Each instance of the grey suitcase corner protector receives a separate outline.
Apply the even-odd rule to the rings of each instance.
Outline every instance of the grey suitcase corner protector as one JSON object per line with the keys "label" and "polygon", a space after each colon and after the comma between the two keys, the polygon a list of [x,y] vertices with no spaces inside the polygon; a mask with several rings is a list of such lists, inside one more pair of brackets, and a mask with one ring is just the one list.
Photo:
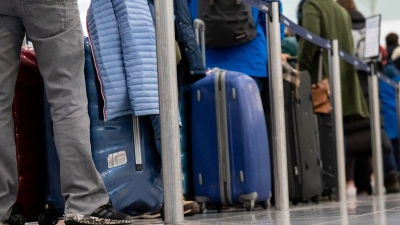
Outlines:
{"label": "grey suitcase corner protector", "polygon": [[256,192],[251,193],[242,195],[239,196],[239,202],[244,203],[242,202],[249,201],[256,201],[258,197],[258,193]]}
{"label": "grey suitcase corner protector", "polygon": [[209,198],[205,196],[195,196],[195,201],[199,203],[204,203],[211,202]]}

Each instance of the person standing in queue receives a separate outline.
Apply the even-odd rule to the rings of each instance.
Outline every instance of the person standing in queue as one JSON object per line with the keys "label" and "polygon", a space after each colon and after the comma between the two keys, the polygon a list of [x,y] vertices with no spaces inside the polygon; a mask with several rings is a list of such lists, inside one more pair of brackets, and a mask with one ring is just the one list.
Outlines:
{"label": "person standing in queue", "polygon": [[47,98],[50,104],[57,152],[60,160],[61,186],[62,193],[66,200],[64,220],[66,224],[131,224],[131,217],[115,211],[113,208],[101,177],[97,171],[92,159],[89,129],[89,122],[86,92],[84,77],[84,57],[83,34],[78,7],[77,0],[55,0],[39,1],[17,0],[2,0],[0,6],[0,224],[17,225],[22,225],[23,221],[11,214],[11,208],[17,198],[18,176],[14,135],[14,126],[12,114],[13,95],[20,62],[21,47],[26,33],[33,43],[38,60],[39,68],[44,80]]}

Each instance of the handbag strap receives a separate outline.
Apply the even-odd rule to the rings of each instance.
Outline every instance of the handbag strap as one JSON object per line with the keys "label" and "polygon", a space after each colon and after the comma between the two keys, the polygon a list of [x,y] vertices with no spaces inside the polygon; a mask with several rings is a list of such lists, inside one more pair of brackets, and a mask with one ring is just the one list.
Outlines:
{"label": "handbag strap", "polygon": [[318,74],[318,82],[322,80],[323,66],[323,51],[325,51],[321,48],[320,47],[319,58]]}
{"label": "handbag strap", "polygon": [[292,92],[298,104],[300,103],[300,98],[298,90],[300,85],[300,76],[298,71],[292,67],[289,63],[283,62],[282,61],[283,79],[285,80],[288,82],[289,82]]}

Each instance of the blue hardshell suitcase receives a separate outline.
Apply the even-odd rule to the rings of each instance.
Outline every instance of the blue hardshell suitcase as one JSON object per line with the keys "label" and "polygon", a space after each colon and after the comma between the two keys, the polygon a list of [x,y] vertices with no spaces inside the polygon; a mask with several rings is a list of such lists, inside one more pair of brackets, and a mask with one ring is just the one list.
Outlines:
{"label": "blue hardshell suitcase", "polygon": [[217,206],[218,211],[223,206],[235,205],[244,203],[246,210],[251,210],[256,202],[260,202],[264,208],[271,194],[271,183],[270,158],[266,126],[263,110],[258,87],[252,78],[242,73],[215,69],[205,77],[192,85],[192,131],[193,161],[193,172],[196,201],[200,203],[210,203]]}
{"label": "blue hardshell suitcase", "polygon": [[[85,67],[85,75],[88,103],[88,109],[90,120],[90,135],[92,151],[92,156],[96,167],[103,179],[113,205],[115,209],[131,215],[135,215],[154,211],[160,207],[163,201],[163,193],[161,169],[161,159],[156,147],[150,117],[133,117],[130,115],[118,117],[112,120],[104,121],[102,112],[103,108],[103,102],[100,89],[100,84],[96,74],[89,42],[87,38],[85,40],[85,54],[86,58]],[[62,198],[60,191],[58,157],[57,159],[53,136],[51,136],[51,131],[47,131],[47,145],[49,168],[49,180],[47,200],[53,202],[60,213],[62,213],[62,204],[59,203]],[[51,128],[51,119],[47,119],[47,128]]]}
{"label": "blue hardshell suitcase", "polygon": [[161,168],[161,158],[157,150],[151,123],[150,117],[133,117],[130,115],[119,117],[112,120],[104,121],[102,110],[104,101],[101,96],[99,80],[95,71],[89,40],[85,38],[85,76],[88,101],[88,109],[90,120],[90,135],[92,151],[92,156],[96,167],[102,177],[112,202],[115,209],[131,215],[135,215],[154,211],[160,207],[163,202],[163,192]]}

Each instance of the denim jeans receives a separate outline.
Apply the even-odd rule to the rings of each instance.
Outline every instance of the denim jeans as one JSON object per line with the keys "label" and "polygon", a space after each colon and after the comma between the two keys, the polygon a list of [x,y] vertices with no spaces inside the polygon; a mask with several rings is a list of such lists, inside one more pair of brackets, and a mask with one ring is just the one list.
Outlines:
{"label": "denim jeans", "polygon": [[390,174],[390,172],[396,171],[396,172],[398,171],[398,167],[396,162],[395,159],[394,153],[393,151],[389,153],[383,153],[383,160],[384,174],[385,176],[389,174]]}
{"label": "denim jeans", "polygon": [[400,166],[400,156],[399,143],[399,139],[397,138],[395,139],[391,139],[392,144],[393,148],[394,155],[397,166],[400,167],[399,164]]}
{"label": "denim jeans", "polygon": [[39,68],[44,80],[47,98],[51,105],[51,112],[57,151],[60,161],[61,187],[63,196],[67,199],[65,204],[65,214],[91,215],[99,206],[106,204],[109,200],[106,190],[101,178],[94,165],[91,155],[89,123],[86,92],[84,78],[84,59],[83,36],[78,8],[76,0],[1,0],[0,7],[0,222],[7,220],[17,196],[18,177],[14,137],[14,125],[12,115],[13,96],[20,60],[21,46],[26,32],[33,43],[38,60]]}

